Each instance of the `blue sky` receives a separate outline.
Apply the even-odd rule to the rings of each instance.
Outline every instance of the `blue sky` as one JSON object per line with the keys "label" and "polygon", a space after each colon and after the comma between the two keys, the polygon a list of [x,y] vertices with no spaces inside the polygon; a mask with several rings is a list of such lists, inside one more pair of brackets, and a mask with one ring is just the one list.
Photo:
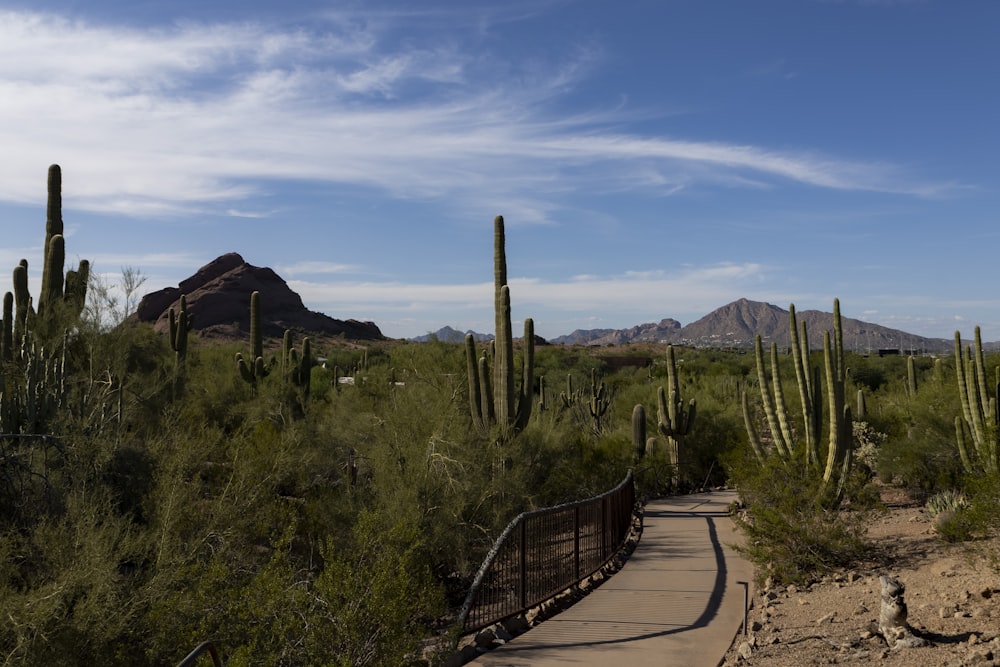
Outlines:
{"label": "blue sky", "polygon": [[319,2],[32,0],[0,3],[0,268],[27,257],[37,293],[48,164],[62,165],[68,261],[86,258],[111,282],[129,265],[146,276],[145,292],[174,285],[220,254],[237,251],[251,264],[274,268],[311,308],[341,319],[373,320],[390,337],[411,337],[447,326],[492,333],[492,219],[504,214],[514,320],[534,317],[537,333],[550,338],[581,328],[621,328],[671,317],[685,325],[738,297],[828,311],[839,296],[844,314],[921,335],[947,338],[981,324],[986,340],[1000,340],[999,224],[1000,64],[1000,4],[992,0],[768,0]]}

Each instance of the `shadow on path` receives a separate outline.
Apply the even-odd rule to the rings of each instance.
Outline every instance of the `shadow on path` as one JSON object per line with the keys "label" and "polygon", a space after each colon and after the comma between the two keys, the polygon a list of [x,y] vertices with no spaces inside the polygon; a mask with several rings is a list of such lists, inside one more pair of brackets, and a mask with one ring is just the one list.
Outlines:
{"label": "shadow on path", "polygon": [[[696,620],[690,624],[656,632],[639,633],[623,638],[588,641],[575,640],[562,644],[548,644],[543,648],[547,651],[570,646],[611,646],[671,635],[705,627],[715,618],[720,609],[726,588],[727,570],[723,546],[719,540],[715,523],[715,517],[729,518],[728,512],[717,512],[701,513],[688,511],[680,512],[656,510],[650,516],[705,518],[715,560],[715,579],[707,604]],[[521,651],[538,651],[540,647],[529,645],[521,647],[510,644],[504,647],[504,654],[509,655]],[[632,622],[636,627],[646,624]],[[619,624],[626,625],[626,621]]]}

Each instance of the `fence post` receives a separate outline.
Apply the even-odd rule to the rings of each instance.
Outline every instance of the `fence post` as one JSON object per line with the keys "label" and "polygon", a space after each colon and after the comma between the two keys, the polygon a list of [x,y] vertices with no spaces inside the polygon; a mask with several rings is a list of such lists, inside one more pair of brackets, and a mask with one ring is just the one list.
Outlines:
{"label": "fence post", "polygon": [[580,537],[580,532],[581,528],[580,523],[580,508],[578,504],[574,509],[574,577],[578,582],[581,578],[581,573],[580,566],[581,560]]}
{"label": "fence post", "polygon": [[519,576],[518,576],[520,591],[519,601],[522,608],[527,608],[527,590],[528,592],[527,580],[527,517],[521,522],[519,534]]}

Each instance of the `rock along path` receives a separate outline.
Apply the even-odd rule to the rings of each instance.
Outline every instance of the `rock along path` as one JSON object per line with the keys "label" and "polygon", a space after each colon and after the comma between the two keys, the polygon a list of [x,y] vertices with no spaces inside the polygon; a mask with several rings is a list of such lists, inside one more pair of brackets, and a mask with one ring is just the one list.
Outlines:
{"label": "rock along path", "polygon": [[715,667],[720,664],[737,633],[741,633],[744,616],[744,586],[740,582],[748,582],[748,599],[753,599],[753,567],[730,547],[741,539],[727,508],[738,497],[734,491],[720,491],[658,499],[646,503],[640,542],[622,569],[572,607],[468,664],[480,667],[550,667],[558,665],[633,667]]}

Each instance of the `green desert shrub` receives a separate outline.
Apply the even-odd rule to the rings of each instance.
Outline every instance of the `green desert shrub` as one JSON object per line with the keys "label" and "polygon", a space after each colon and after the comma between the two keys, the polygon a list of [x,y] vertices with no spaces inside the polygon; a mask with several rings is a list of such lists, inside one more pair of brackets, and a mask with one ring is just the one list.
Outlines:
{"label": "green desert shrub", "polygon": [[845,495],[853,500],[851,509],[831,507],[830,496],[835,490],[824,486],[820,477],[807,471],[804,465],[793,460],[783,463],[771,458],[763,465],[747,456],[732,468],[734,479],[746,508],[745,519],[737,524],[746,536],[746,543],[737,549],[757,566],[757,576],[762,581],[769,578],[778,583],[805,583],[835,569],[854,565],[867,553],[867,546],[864,536],[871,513],[877,506],[873,497],[863,490],[868,481],[860,475],[854,475],[848,480]]}

